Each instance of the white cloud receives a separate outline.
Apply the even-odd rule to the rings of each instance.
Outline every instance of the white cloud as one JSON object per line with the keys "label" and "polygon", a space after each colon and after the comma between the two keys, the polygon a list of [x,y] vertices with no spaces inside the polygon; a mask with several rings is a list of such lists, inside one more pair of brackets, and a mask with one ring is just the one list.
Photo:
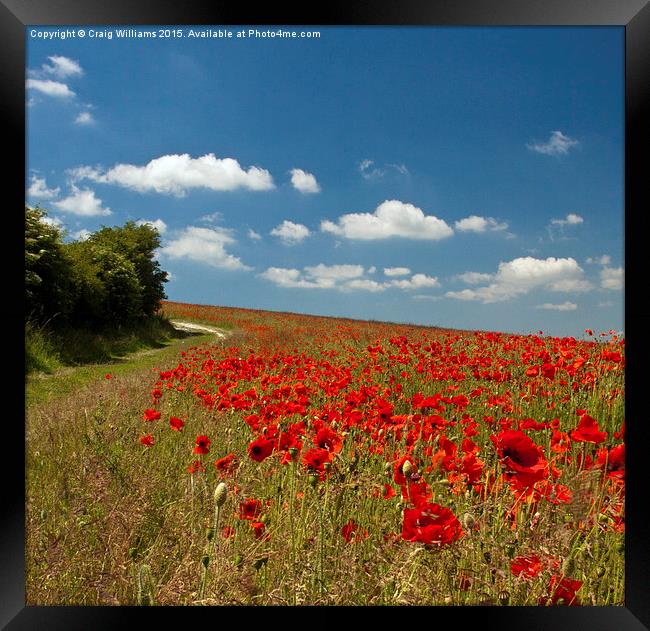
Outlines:
{"label": "white cloud", "polygon": [[107,170],[84,166],[68,171],[72,177],[78,179],[89,179],[100,183],[113,184],[141,192],[151,191],[182,196],[190,189],[204,188],[216,191],[229,191],[243,188],[251,190],[268,190],[275,187],[269,171],[254,166],[246,170],[241,167],[238,161],[232,158],[220,159],[211,153],[194,159],[187,154],[169,154],[152,160],[142,167],[130,164],[118,164]]}
{"label": "white cloud", "polygon": [[359,163],[359,170],[362,176],[366,179],[372,179],[382,177],[384,174],[384,170],[377,168],[372,168],[374,161],[369,159],[365,159]]}
{"label": "white cloud", "polygon": [[455,222],[455,228],[460,231],[481,233],[489,230],[492,231],[500,231],[508,229],[508,223],[500,223],[495,219],[491,217],[485,217],[474,215],[467,217]]}
{"label": "white cloud", "polygon": [[422,240],[438,240],[451,236],[454,232],[445,221],[433,216],[425,216],[422,210],[414,205],[395,200],[389,200],[381,203],[373,213],[352,213],[341,216],[336,223],[326,220],[321,222],[321,230],[327,232],[350,239],[365,240],[373,240],[399,237]]}
{"label": "white cloud", "polygon": [[361,277],[365,271],[362,265],[330,265],[320,264],[316,266],[306,266],[302,273],[299,269],[271,267],[259,275],[281,287],[299,288],[340,289],[340,283]]}
{"label": "white cloud", "polygon": [[44,178],[40,178],[35,175],[32,175],[31,182],[27,192],[28,197],[40,199],[54,199],[60,194],[60,187],[49,189]]}
{"label": "white cloud", "polygon": [[285,245],[294,245],[300,243],[311,234],[308,228],[301,224],[297,224],[287,220],[284,220],[281,224],[275,227],[270,233],[271,235],[279,237]]}
{"label": "white cloud", "polygon": [[106,216],[112,214],[111,209],[102,207],[102,200],[96,197],[94,191],[87,189],[81,190],[72,184],[72,194],[65,198],[59,201],[53,202],[53,205],[64,212],[82,216]]}
{"label": "white cloud", "polygon": [[356,279],[347,282],[343,285],[342,289],[347,291],[356,290],[373,292],[373,293],[386,291],[386,284],[377,282],[377,281],[369,279]]}
{"label": "white cloud", "polygon": [[152,221],[146,220],[138,220],[134,223],[139,226],[144,225],[149,225],[156,229],[161,235],[165,233],[167,229],[167,225],[161,218]]}
{"label": "white cloud", "polygon": [[261,240],[262,236],[252,229],[249,229],[247,235],[250,239],[257,241]]}
{"label": "white cloud", "polygon": [[202,216],[199,220],[203,222],[210,223],[217,223],[221,221],[223,217],[222,213],[218,211]]}
{"label": "white cloud", "polygon": [[243,264],[239,258],[226,252],[225,246],[237,243],[231,235],[231,231],[223,228],[212,228],[188,226],[175,238],[168,241],[160,251],[163,255],[173,259],[185,258],[195,262],[204,263],[215,267],[232,270],[250,270],[251,268]]}
{"label": "white cloud", "polygon": [[475,272],[468,272],[461,274],[457,275],[455,278],[464,282],[467,284],[473,285],[488,282],[493,276],[492,274]]}
{"label": "white cloud", "polygon": [[51,65],[44,64],[42,67],[42,72],[53,75],[58,78],[63,79],[72,76],[78,76],[83,74],[83,70],[78,62],[69,58],[62,56],[50,56],[47,58],[51,61]]}
{"label": "white cloud", "polygon": [[567,154],[571,147],[578,145],[578,141],[567,136],[560,131],[552,131],[548,141],[544,143],[539,143],[527,144],[527,146],[530,150],[547,155],[562,155]]}
{"label": "white cloud", "polygon": [[376,273],[377,270],[376,266],[372,266],[366,271],[370,274],[372,274]]}
{"label": "white cloud", "polygon": [[549,290],[562,292],[573,291],[585,291],[591,288],[591,284],[583,278],[583,271],[573,258],[557,258],[537,259],[530,257],[521,257],[508,262],[501,262],[495,275],[489,285],[475,289],[447,292],[445,296],[457,299],[487,303],[501,302],[526,293],[536,288],[544,288]]}
{"label": "white cloud", "polygon": [[26,80],[26,85],[27,89],[33,89],[42,93],[48,96],[51,96],[59,98],[69,98],[75,96],[75,93],[65,84],[57,81],[36,79],[31,78]]}
{"label": "white cloud", "polygon": [[574,213],[569,213],[565,219],[555,219],[551,220],[551,224],[556,225],[562,226],[569,225],[576,225],[581,224],[585,221],[582,217]]}
{"label": "white cloud", "polygon": [[[380,282],[364,277],[364,267],[360,265],[330,265],[320,264],[316,266],[307,266],[301,271],[294,268],[285,268],[271,267],[259,275],[281,287],[304,288],[334,289],[345,292],[356,290],[360,291],[381,292],[391,288],[410,290],[439,286],[437,278],[428,276],[424,274],[415,274],[409,279]],[[366,273],[372,273],[370,267]]]}
{"label": "white cloud", "polygon": [[623,289],[624,284],[624,267],[614,268],[605,267],[600,271],[601,285],[602,289],[617,290]]}
{"label": "white cloud", "polygon": [[389,286],[407,290],[420,289],[427,287],[436,287],[440,286],[437,278],[428,276],[424,274],[418,273],[413,275],[410,279],[390,281]]}
{"label": "white cloud", "polygon": [[314,175],[306,172],[299,168],[295,168],[290,171],[291,175],[291,182],[294,188],[302,193],[308,194],[309,193],[318,193],[321,189]]}
{"label": "white cloud", "polygon": [[589,264],[597,264],[605,266],[611,264],[611,256],[607,255],[603,255],[599,257],[590,257],[585,260]]}
{"label": "white cloud", "polygon": [[74,121],[77,125],[92,125],[95,121],[92,115],[89,111],[85,111],[78,114]]}
{"label": "white cloud", "polygon": [[396,267],[392,268],[384,268],[384,273],[386,276],[393,277],[403,276],[407,275],[411,273],[411,269],[404,267]]}
{"label": "white cloud", "polygon": [[72,238],[79,241],[84,241],[88,239],[91,235],[92,234],[89,230],[85,229],[82,229],[78,231],[71,234]]}
{"label": "white cloud", "polygon": [[43,216],[41,219],[42,222],[48,225],[60,228],[63,226],[63,222],[60,218],[53,216]]}
{"label": "white cloud", "polygon": [[567,311],[573,311],[577,309],[577,304],[573,303],[567,301],[561,304],[546,303],[537,306],[538,309],[553,310],[562,312]]}
{"label": "white cloud", "polygon": [[382,178],[386,174],[388,169],[393,169],[403,175],[410,175],[408,168],[403,164],[394,164],[392,163],[386,164],[382,167],[374,167],[375,161],[368,159],[363,159],[358,166],[359,171],[364,178],[369,180]]}

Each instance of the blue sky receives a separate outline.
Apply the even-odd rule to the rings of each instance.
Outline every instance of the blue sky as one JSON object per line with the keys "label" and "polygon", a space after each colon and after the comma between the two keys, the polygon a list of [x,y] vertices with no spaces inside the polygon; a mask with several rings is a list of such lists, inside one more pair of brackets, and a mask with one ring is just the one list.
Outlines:
{"label": "blue sky", "polygon": [[194,38],[186,26],[177,37],[161,38],[158,27],[146,27],[158,37],[117,37],[117,28],[97,27],[113,37],[96,37],[95,29],[68,27],[74,36],[60,37],[66,28],[27,28],[27,202],[47,209],[50,220],[65,228],[69,239],[80,238],[104,225],[120,225],[129,220],[156,222],[161,231],[160,263],[172,276],[166,287],[169,300],[476,329],[582,336],[585,328],[623,330],[624,224],[624,30],[620,28],[290,28],[285,30],[318,31],[319,38],[235,37],[240,28],[230,26],[233,38]]}

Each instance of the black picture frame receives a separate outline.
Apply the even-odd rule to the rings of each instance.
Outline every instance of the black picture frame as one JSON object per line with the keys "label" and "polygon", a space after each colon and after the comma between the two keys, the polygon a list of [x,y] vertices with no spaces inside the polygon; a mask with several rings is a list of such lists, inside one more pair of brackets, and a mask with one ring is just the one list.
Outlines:
{"label": "black picture frame", "polygon": [[[638,289],[645,286],[643,269],[647,269],[644,222],[648,205],[643,203],[647,186],[644,178],[648,154],[648,118],[646,114],[650,90],[650,7],[647,0],[407,0],[344,1],[336,0],[312,5],[310,9],[289,8],[272,2],[254,11],[239,3],[157,0],[0,0],[0,97],[6,139],[5,194],[24,198],[25,158],[25,29],[26,25],[148,24],[353,25],[511,26],[623,26],[625,30],[626,70],[625,187],[626,228],[625,233],[625,265],[628,289],[625,296],[627,492],[626,515],[626,576],[625,607],[438,607],[424,620],[433,625],[451,624],[460,629],[479,622],[480,628],[493,627],[537,629],[639,630],[650,627],[650,540],[644,514],[648,476],[645,460],[650,430],[645,407],[644,370],[647,360],[650,311]],[[85,629],[114,628],[120,624],[153,624],[152,617],[181,613],[185,626],[214,613],[205,608],[68,607],[26,607],[24,576],[25,559],[24,426],[11,415],[5,421],[7,450],[18,454],[18,463],[5,466],[3,485],[4,508],[0,531],[0,625],[9,629]],[[3,269],[15,271],[10,280],[16,283],[16,292],[5,302],[4,315],[17,332],[24,330],[23,275],[16,261],[21,254],[5,247],[10,258]],[[5,220],[10,222],[9,240],[20,248],[19,199],[5,210]],[[10,396],[21,397],[16,368],[3,384]],[[409,624],[400,607],[394,620]],[[307,612],[308,619],[286,619],[293,624],[303,624],[313,617]],[[246,617],[240,622],[259,624],[259,619]]]}

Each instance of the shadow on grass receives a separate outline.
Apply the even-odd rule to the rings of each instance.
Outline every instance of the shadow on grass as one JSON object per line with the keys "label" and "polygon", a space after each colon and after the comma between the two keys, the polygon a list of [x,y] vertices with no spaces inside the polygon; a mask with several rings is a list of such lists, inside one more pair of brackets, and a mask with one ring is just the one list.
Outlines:
{"label": "shadow on grass", "polygon": [[173,341],[201,335],[201,332],[181,331],[173,327],[169,321],[162,317],[156,316],[148,320],[128,326],[111,327],[100,330],[91,330],[79,328],[53,329],[28,323],[26,327],[25,344],[25,375],[36,372],[51,373],[60,367],[75,367],[93,364],[122,363],[133,353],[159,350],[166,347]]}

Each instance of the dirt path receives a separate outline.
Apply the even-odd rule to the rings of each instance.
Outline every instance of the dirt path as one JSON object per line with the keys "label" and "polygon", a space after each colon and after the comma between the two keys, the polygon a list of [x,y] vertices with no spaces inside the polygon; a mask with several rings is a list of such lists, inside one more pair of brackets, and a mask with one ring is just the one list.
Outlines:
{"label": "dirt path", "polygon": [[212,333],[218,337],[223,339],[229,335],[229,332],[215,327],[188,322],[173,320],[169,320],[175,329],[182,331],[198,333]]}

